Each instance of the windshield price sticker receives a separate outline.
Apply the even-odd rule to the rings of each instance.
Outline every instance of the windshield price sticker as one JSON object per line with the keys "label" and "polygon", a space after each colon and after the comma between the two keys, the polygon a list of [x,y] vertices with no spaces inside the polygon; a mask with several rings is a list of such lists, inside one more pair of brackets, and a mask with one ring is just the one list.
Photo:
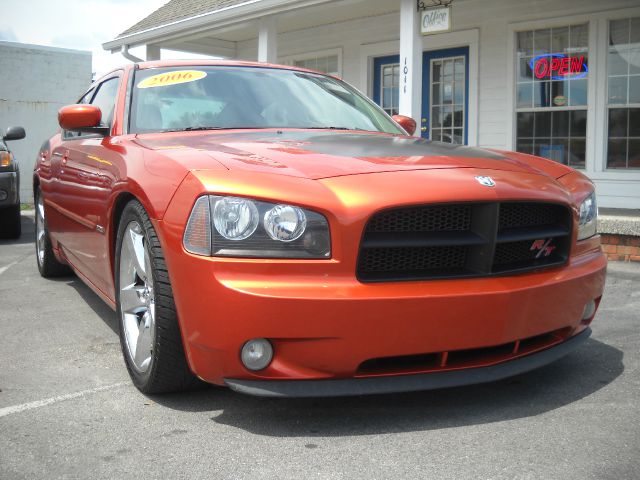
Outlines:
{"label": "windshield price sticker", "polygon": [[161,87],[196,81],[201,79],[207,76],[206,72],[194,70],[181,70],[179,71],[165,72],[165,73],[154,75],[143,80],[138,83],[136,87],[141,89],[148,88]]}

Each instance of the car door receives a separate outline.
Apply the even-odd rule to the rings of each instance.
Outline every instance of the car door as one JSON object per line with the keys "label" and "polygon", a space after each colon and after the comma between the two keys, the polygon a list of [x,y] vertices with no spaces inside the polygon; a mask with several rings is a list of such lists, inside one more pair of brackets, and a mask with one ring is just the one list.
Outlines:
{"label": "car door", "polygon": [[[60,246],[73,265],[103,292],[104,263],[108,263],[104,235],[105,230],[106,206],[110,191],[109,186],[101,168],[101,162],[108,162],[110,137],[91,133],[63,132],[62,142],[53,152],[52,161],[58,164],[53,168],[56,179],[55,192],[51,199],[61,218],[61,223],[57,237]],[[112,127],[113,114],[121,78],[120,73],[116,73],[96,86],[95,92],[89,102],[102,110],[102,126]]]}

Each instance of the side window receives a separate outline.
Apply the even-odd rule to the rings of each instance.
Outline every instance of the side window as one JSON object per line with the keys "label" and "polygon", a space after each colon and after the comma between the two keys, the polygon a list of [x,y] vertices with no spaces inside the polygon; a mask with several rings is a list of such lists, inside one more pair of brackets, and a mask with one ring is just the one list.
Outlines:
{"label": "side window", "polygon": [[107,80],[100,85],[91,103],[92,104],[100,108],[102,115],[101,126],[111,126],[112,123],[114,110],[119,83],[120,78],[116,77]]}

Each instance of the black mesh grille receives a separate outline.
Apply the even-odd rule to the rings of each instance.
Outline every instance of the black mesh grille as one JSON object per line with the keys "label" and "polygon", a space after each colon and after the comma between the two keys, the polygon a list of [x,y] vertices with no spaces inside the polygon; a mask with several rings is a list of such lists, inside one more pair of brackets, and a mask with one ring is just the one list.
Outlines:
{"label": "black mesh grille", "polygon": [[564,220],[565,210],[563,207],[554,205],[530,203],[507,203],[500,206],[499,230],[514,228],[521,228],[537,226],[545,226],[554,225]]}
{"label": "black mesh grille", "polygon": [[506,202],[502,203],[473,203],[418,206],[389,210],[377,213],[369,220],[364,233],[357,265],[357,276],[362,281],[383,281],[481,276],[535,269],[564,263],[568,257],[572,223],[571,210],[561,205],[527,202]]}
{"label": "black mesh grille", "polygon": [[399,270],[408,271],[428,271],[436,269],[450,270],[464,267],[466,250],[462,247],[447,246],[445,247],[401,248],[382,248],[368,249],[363,252],[360,264],[360,269],[370,272],[391,272]]}
{"label": "black mesh grille", "polygon": [[367,227],[367,232],[420,232],[443,231],[463,231],[469,228],[471,216],[471,207],[467,205],[457,205],[453,206],[437,206],[408,208],[385,211],[373,216]]}

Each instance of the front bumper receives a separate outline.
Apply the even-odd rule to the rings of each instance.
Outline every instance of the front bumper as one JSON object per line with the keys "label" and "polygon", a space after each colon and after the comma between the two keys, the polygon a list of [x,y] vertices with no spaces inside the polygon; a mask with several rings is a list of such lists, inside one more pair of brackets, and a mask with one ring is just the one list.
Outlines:
{"label": "front bumper", "polygon": [[[310,385],[305,381],[404,376],[423,373],[457,379],[464,375],[436,371],[430,365],[370,372],[362,368],[369,361],[387,358],[482,349],[520,342],[551,332],[560,332],[558,340],[542,346],[558,348],[557,344],[583,332],[589,323],[581,320],[585,303],[599,300],[604,290],[606,259],[599,249],[572,258],[567,266],[507,277],[379,284],[363,284],[352,278],[326,275],[323,269],[330,267],[331,262],[282,262],[211,259],[180,254],[167,256],[188,361],[194,373],[206,381],[238,388],[265,388],[261,382],[303,380],[302,386],[281,390],[290,394]],[[245,369],[240,360],[240,349],[247,340],[267,337],[274,347],[274,359],[266,369],[255,373]],[[384,381],[359,382],[337,389],[345,392],[363,388],[371,392],[379,388],[412,389],[423,380],[416,379],[405,381]],[[497,358],[481,358],[444,369],[459,370],[519,361],[517,355]],[[509,367],[500,367],[495,371],[509,371]],[[464,380],[461,385],[475,380]]]}
{"label": "front bumper", "polygon": [[381,377],[328,380],[276,381],[232,379],[225,379],[225,384],[235,391],[251,395],[271,397],[328,397],[396,393],[419,391],[462,386],[496,381],[530,371],[555,361],[573,351],[585,342],[591,334],[591,329],[587,328],[580,333],[552,348],[507,362],[491,366],[421,374]]}
{"label": "front bumper", "polygon": [[18,173],[14,172],[0,172],[0,191],[6,192],[7,198],[3,200],[1,198],[5,195],[0,195],[0,207],[11,206],[17,205],[19,201]]}

